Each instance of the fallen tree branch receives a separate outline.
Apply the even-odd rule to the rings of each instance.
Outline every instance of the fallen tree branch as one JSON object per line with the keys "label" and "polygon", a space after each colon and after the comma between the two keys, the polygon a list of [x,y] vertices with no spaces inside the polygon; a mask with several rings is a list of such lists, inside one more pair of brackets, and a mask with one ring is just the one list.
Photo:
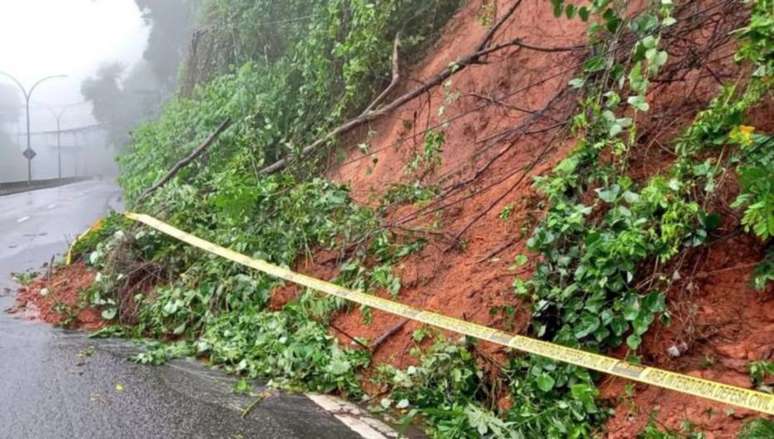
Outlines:
{"label": "fallen tree branch", "polygon": [[[412,91],[401,96],[382,108],[359,116],[339,126],[301,150],[299,156],[302,157],[318,147],[338,136],[373,120],[390,113],[424,93],[428,90],[440,85],[450,77],[471,65],[480,63],[480,59],[484,56],[503,49],[514,46],[549,52],[571,51],[586,47],[581,46],[542,48],[521,43],[519,37],[509,41],[468,55],[453,63],[433,77],[422,86],[417,88]],[[259,171],[263,174],[273,173],[287,167],[287,159],[281,159],[272,164]]]}
{"label": "fallen tree branch", "polygon": [[390,83],[385,89],[363,112],[361,116],[370,112],[386,98],[389,94],[397,85],[400,79],[399,56],[400,36],[400,32],[398,32],[395,37],[393,49],[392,66],[392,78]]}
{"label": "fallen tree branch", "polygon": [[385,332],[385,333],[373,340],[370,344],[369,349],[371,352],[375,352],[387,339],[402,329],[409,320],[407,319],[403,319]]}
{"label": "fallen tree branch", "polygon": [[485,49],[490,44],[494,37],[497,32],[500,28],[515,12],[518,7],[519,7],[523,0],[517,0],[506,12],[487,32],[481,42],[477,48],[477,51],[481,51]]}
{"label": "fallen tree branch", "polygon": [[333,329],[341,334],[345,337],[361,347],[366,350],[369,350],[369,346],[364,343],[333,324],[334,323],[330,323],[329,326]]}
{"label": "fallen tree branch", "polygon": [[163,178],[144,191],[137,200],[137,202],[142,201],[169,181],[184,167],[186,166],[206,151],[209,146],[218,138],[220,134],[228,128],[231,124],[231,119],[226,119],[217,129],[208,136],[206,140],[192,151],[189,155],[177,162]]}
{"label": "fallen tree branch", "polygon": [[[492,46],[490,44],[496,33],[501,27],[513,14],[523,0],[518,0],[507,12],[486,34],[474,52],[460,58],[427,81],[421,86],[397,98],[385,106],[378,109],[365,112],[359,116],[340,125],[310,144],[301,149],[298,157],[302,157],[336,137],[375,119],[390,113],[431,89],[440,85],[448,78],[471,65],[480,63],[482,57],[506,48],[515,46],[532,50],[547,52],[556,52],[576,50],[586,46],[558,47],[545,48],[522,43],[520,38],[515,38],[507,42]],[[288,158],[283,158],[259,171],[263,174],[268,174],[284,169],[288,163]]]}
{"label": "fallen tree branch", "polygon": [[755,262],[751,263],[740,264],[735,266],[729,267],[709,271],[699,272],[694,276],[698,279],[703,279],[712,275],[724,272],[751,268],[756,266],[761,262]]}
{"label": "fallen tree branch", "polygon": [[[476,263],[479,264],[484,262],[492,258],[501,252],[516,244],[520,240],[517,238],[507,241],[500,245],[490,252],[485,256],[479,259]],[[512,272],[507,274],[512,275]]]}
{"label": "fallen tree branch", "polygon": [[547,144],[534,160],[529,163],[523,170],[522,174],[512,185],[484,209],[482,210],[459,231],[454,237],[454,243],[445,250],[447,252],[458,245],[461,237],[466,232],[479,220],[486,215],[509,194],[519,186],[527,176],[543,159],[547,153],[552,149],[555,138],[554,139]]}

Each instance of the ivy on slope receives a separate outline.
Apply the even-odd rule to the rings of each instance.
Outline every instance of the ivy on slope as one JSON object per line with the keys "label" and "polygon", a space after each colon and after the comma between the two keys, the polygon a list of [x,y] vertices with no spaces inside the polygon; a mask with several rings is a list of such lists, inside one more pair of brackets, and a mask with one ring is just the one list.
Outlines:
{"label": "ivy on slope", "polygon": [[[664,293],[673,278],[664,273],[642,291],[643,266],[664,268],[674,257],[689,248],[702,245],[719,221],[718,215],[705,210],[705,201],[712,198],[719,176],[737,160],[743,160],[741,181],[745,191],[737,205],[748,205],[743,224],[758,223],[754,209],[771,209],[771,200],[761,200],[768,189],[770,170],[762,171],[755,160],[739,158],[750,148],[768,157],[772,149],[761,146],[765,139],[749,140],[750,127],[742,125],[746,112],[771,91],[770,48],[757,41],[748,28],[740,30],[743,58],[753,61],[756,73],[744,81],[745,86],[728,85],[675,141],[676,160],[669,168],[639,185],[626,176],[628,149],[635,147],[637,115],[650,110],[645,97],[650,80],[667,61],[667,53],[660,48],[658,32],[674,24],[670,1],[655,2],[657,14],[647,11],[626,24],[639,38],[625,65],[613,58],[586,61],[585,76],[572,83],[589,91],[581,112],[574,120],[574,131],[580,136],[577,148],[546,177],[537,179],[536,186],[547,198],[547,213],[527,244],[541,256],[534,277],[526,283],[516,280],[516,290],[533,300],[533,335],[555,342],[594,351],[607,351],[625,343],[633,361],[642,336],[657,317],[669,322]],[[546,391],[559,393],[572,402],[579,385],[588,393],[595,394],[592,377],[577,368],[534,358],[520,368],[543,383]],[[625,22],[609,9],[593,9],[610,2],[594,1],[590,13],[601,13],[600,21],[609,32]],[[599,408],[592,404],[571,412],[577,423],[592,427],[599,418]],[[771,19],[771,9],[757,2],[750,22]],[[740,145],[730,161],[723,156],[722,145]],[[626,103],[631,117],[620,117]],[[604,46],[596,53],[606,53]]]}

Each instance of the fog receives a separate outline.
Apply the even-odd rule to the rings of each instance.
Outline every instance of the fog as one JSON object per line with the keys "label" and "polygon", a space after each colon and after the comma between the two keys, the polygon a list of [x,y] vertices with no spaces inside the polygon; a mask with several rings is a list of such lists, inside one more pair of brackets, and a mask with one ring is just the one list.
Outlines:
{"label": "fog", "polygon": [[[30,116],[31,146],[37,154],[32,161],[32,179],[56,178],[59,173],[59,151],[61,151],[61,173],[64,178],[76,175],[112,175],[117,172],[114,157],[130,140],[130,132],[139,121],[153,116],[174,88],[178,62],[186,43],[191,15],[184,5],[191,4],[185,0],[0,0],[4,9],[0,19],[0,71],[17,79],[27,90],[40,79],[53,75],[67,75],[40,82],[30,97]],[[23,94],[13,80],[0,73],[0,182],[27,179],[27,161],[22,155],[27,143]]]}

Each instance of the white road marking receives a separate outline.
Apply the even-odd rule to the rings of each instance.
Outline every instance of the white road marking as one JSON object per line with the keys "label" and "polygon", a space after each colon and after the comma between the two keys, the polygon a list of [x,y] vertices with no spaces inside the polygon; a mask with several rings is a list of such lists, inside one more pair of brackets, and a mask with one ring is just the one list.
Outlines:
{"label": "white road marking", "polygon": [[366,439],[380,439],[397,438],[401,436],[387,425],[380,421],[371,417],[361,409],[353,404],[327,395],[308,393],[304,395],[330,413],[353,431]]}
{"label": "white road marking", "polygon": [[30,219],[30,216],[25,216],[23,217],[18,219],[17,222],[18,223],[22,223]]}

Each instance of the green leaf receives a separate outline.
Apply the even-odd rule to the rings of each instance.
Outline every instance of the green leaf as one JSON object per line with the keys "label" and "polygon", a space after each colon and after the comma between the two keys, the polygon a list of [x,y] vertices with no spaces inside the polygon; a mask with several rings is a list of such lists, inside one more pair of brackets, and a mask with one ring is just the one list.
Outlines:
{"label": "green leaf", "polygon": [[631,96],[626,100],[629,104],[638,110],[643,112],[647,112],[650,108],[648,103],[644,97],[640,95],[635,96]]}
{"label": "green leaf", "polygon": [[615,184],[605,189],[597,189],[597,191],[599,198],[608,203],[612,203],[616,201],[620,193],[620,185]]}
{"label": "green leaf", "polygon": [[660,313],[666,311],[665,298],[664,293],[660,292],[652,292],[644,297],[642,301],[642,308],[647,311],[653,313]]}
{"label": "green leaf", "polygon": [[720,226],[721,222],[721,218],[719,214],[714,212],[708,214],[702,211],[699,216],[700,216],[700,220],[705,230],[710,231],[716,230]]}
{"label": "green leaf", "polygon": [[607,9],[603,15],[603,17],[605,20],[605,26],[608,31],[612,33],[616,32],[621,24],[621,20],[619,16],[611,9]]}
{"label": "green leaf", "polygon": [[575,78],[571,80],[567,83],[573,88],[578,89],[584,86],[585,82],[585,79],[581,78]]}
{"label": "green leaf", "polygon": [[634,333],[640,336],[646,332],[654,319],[654,314],[647,311],[643,310],[632,323]]}
{"label": "green leaf", "polygon": [[334,357],[328,367],[328,371],[332,374],[338,376],[343,375],[349,372],[351,368],[351,366],[349,362],[343,359],[343,356],[337,358]]}
{"label": "green leaf", "polygon": [[568,4],[565,9],[565,14],[568,19],[572,19],[575,15],[576,11],[576,6],[572,4]]}
{"label": "green leaf", "polygon": [[606,99],[605,106],[609,108],[613,108],[615,107],[620,103],[621,99],[619,94],[612,90],[607,92],[603,95]]}
{"label": "green leaf", "polygon": [[106,309],[102,311],[101,316],[103,320],[111,320],[115,318],[117,314],[117,310],[115,307],[111,307]]}
{"label": "green leaf", "polygon": [[577,400],[582,402],[587,412],[592,413],[597,413],[596,400],[598,393],[597,389],[591,385],[583,383],[578,384],[573,384],[570,389],[572,397]]}
{"label": "green leaf", "polygon": [[640,198],[640,195],[634,192],[630,191],[626,191],[623,195],[624,199],[627,203],[632,204],[639,202]]}
{"label": "green leaf", "polygon": [[543,372],[538,376],[536,381],[538,388],[544,392],[548,392],[552,390],[555,384],[555,379],[547,373]]}
{"label": "green leaf", "polygon": [[637,297],[633,294],[627,298],[624,304],[623,313],[624,318],[628,321],[632,321],[639,315],[641,308],[640,303]]}
{"label": "green leaf", "polygon": [[636,334],[632,334],[627,337],[626,342],[629,347],[634,350],[636,350],[640,345],[642,341],[641,336]]}
{"label": "green leaf", "polygon": [[649,35],[647,36],[641,40],[641,44],[647,49],[651,49],[656,47],[657,43],[657,39],[653,36]]}
{"label": "green leaf", "polygon": [[656,55],[652,61],[656,66],[660,67],[666,64],[666,63],[668,59],[668,54],[666,51],[662,50],[658,51]]}
{"label": "green leaf", "polygon": [[610,327],[616,336],[621,336],[626,331],[627,325],[626,321],[616,316],[610,323]]}
{"label": "green leaf", "polygon": [[643,77],[642,72],[642,63],[637,61],[631,69],[628,76],[629,82],[631,89],[637,93],[645,93],[647,86],[647,80]]}
{"label": "green leaf", "polygon": [[591,73],[599,71],[604,70],[606,63],[606,59],[600,55],[592,57],[585,61],[583,65],[584,71]]}
{"label": "green leaf", "polygon": [[522,296],[528,294],[529,290],[525,281],[521,279],[517,278],[515,278],[513,282],[513,286],[515,294]]}
{"label": "green leaf", "polygon": [[553,12],[554,16],[558,18],[562,15],[564,0],[551,0],[551,2],[553,6]]}
{"label": "green leaf", "polygon": [[585,337],[598,329],[600,325],[599,317],[591,314],[585,313],[581,317],[580,321],[574,328],[574,336],[579,339]]}
{"label": "green leaf", "polygon": [[583,6],[578,9],[578,14],[580,18],[583,22],[587,22],[589,18],[590,13],[589,10],[586,6]]}

